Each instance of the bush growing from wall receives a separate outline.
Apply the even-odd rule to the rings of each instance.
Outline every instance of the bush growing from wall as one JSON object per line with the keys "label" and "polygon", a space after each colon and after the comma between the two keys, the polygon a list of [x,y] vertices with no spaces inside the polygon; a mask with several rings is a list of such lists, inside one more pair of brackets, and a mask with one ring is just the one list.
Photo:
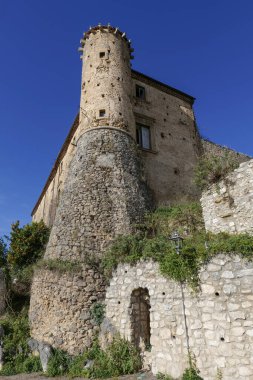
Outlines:
{"label": "bush growing from wall", "polygon": [[202,190],[206,189],[210,185],[218,182],[226,177],[229,173],[238,168],[240,163],[238,158],[236,158],[233,154],[229,154],[229,152],[225,152],[223,155],[219,156],[212,155],[208,156],[202,156],[199,160],[195,170],[195,182],[198,187]]}
{"label": "bush growing from wall", "polygon": [[[119,236],[103,258],[102,263],[106,276],[110,278],[113,271],[119,263],[124,263],[135,264],[141,259],[146,260],[151,259],[160,263],[161,274],[177,281],[187,281],[192,287],[196,289],[198,285],[198,273],[201,266],[209,261],[215,254],[222,253],[239,253],[244,257],[250,260],[253,258],[253,237],[246,234],[230,235],[226,233],[213,234],[205,232],[203,223],[201,220],[201,208],[195,204],[176,206],[166,209],[158,210],[146,218],[147,222],[137,228],[135,234],[126,236]],[[176,252],[175,248],[169,238],[175,227],[178,213],[182,216],[188,213],[192,209],[196,211],[192,213],[192,217],[185,220],[185,224],[178,228],[184,238],[183,245],[179,256]]]}

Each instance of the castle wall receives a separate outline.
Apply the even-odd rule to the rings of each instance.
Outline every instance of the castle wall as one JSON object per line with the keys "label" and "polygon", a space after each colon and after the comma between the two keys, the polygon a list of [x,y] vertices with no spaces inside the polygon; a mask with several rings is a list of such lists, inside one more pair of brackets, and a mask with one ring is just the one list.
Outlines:
{"label": "castle wall", "polygon": [[51,172],[44,189],[38,201],[35,209],[32,215],[32,221],[37,222],[44,220],[45,224],[51,227],[53,224],[60,197],[64,188],[69,168],[70,163],[75,153],[77,137],[79,136],[79,116],[77,116],[73,124],[69,134],[59,154],[55,164]]}
{"label": "castle wall", "polygon": [[[52,344],[56,347],[63,347],[71,353],[80,349],[79,333],[73,334],[73,319],[82,331],[89,330],[89,337],[94,339],[95,331],[90,328],[89,318],[79,321],[79,315],[92,298],[103,292],[101,282],[96,286],[101,276],[97,268],[97,264],[110,243],[117,235],[131,233],[134,225],[140,222],[149,208],[151,203],[146,186],[141,177],[140,166],[135,142],[132,136],[131,109],[128,110],[129,123],[121,118],[122,105],[117,99],[121,86],[126,89],[131,87],[131,75],[124,77],[124,81],[119,81],[113,72],[119,68],[124,73],[130,70],[130,58],[129,43],[122,33],[110,27],[95,27],[86,34],[85,58],[83,58],[83,67],[82,89],[89,91],[89,85],[93,90],[93,97],[86,98],[86,93],[82,91],[80,116],[84,111],[77,131],[75,150],[67,171],[65,182],[59,201],[44,258],[52,260],[70,261],[80,265],[81,279],[75,282],[75,278],[69,277],[59,284],[59,277],[50,276],[45,268],[35,273],[33,280],[29,317],[32,337]],[[95,112],[95,99],[105,98],[103,108],[103,125],[99,125],[100,115]],[[97,55],[99,59],[102,48],[102,53],[110,51],[115,62],[108,61],[102,65],[97,65]],[[94,282],[92,289],[85,288],[90,270],[93,270]],[[60,314],[58,307],[66,292],[67,298]],[[100,86],[94,87],[96,80],[103,78],[102,97]],[[88,346],[86,335],[82,334],[82,350]],[[113,79],[122,85],[111,86]],[[50,318],[46,324],[44,317],[49,315]],[[55,327],[56,321],[61,326]],[[72,291],[75,296],[71,297]]]}
{"label": "castle wall", "polygon": [[206,230],[215,233],[221,232],[236,233],[246,233],[253,234],[252,214],[253,210],[253,160],[250,160],[239,165],[240,167],[227,176],[226,180],[213,185],[206,191],[202,195],[201,202]]}
{"label": "castle wall", "polygon": [[52,270],[44,269],[36,270],[31,290],[32,295],[31,300],[29,318],[31,329],[31,336],[40,342],[46,342],[54,347],[57,347],[68,352],[72,355],[76,355],[82,353],[85,347],[90,347],[99,329],[92,318],[91,310],[94,303],[103,300],[105,287],[102,276],[95,270],[81,263],[78,271],[67,271],[63,273],[56,270]]}
{"label": "castle wall", "polygon": [[161,205],[171,204],[183,199],[190,199],[198,197],[199,193],[193,182],[194,172],[194,168],[200,153],[200,139],[195,124],[194,114],[189,100],[175,96],[160,90],[150,84],[136,80],[133,83],[133,94],[137,83],[145,88],[146,96],[145,100],[133,97],[133,107],[136,122],[149,126],[151,134],[151,151],[141,149],[140,153],[143,161],[145,177],[149,186],[152,190],[156,204]]}
{"label": "castle wall", "polygon": [[237,152],[236,151],[225,146],[222,146],[213,142],[203,139],[201,139],[202,149],[203,147],[203,153],[207,156],[219,156],[223,157],[225,153],[230,155],[228,156],[236,160],[240,163],[247,161],[251,159],[251,157],[245,154]]}
{"label": "castle wall", "polygon": [[[148,185],[152,190],[156,205],[169,204],[183,198],[194,198],[199,194],[192,182],[193,171],[199,152],[199,138],[195,126],[194,116],[191,104],[185,97],[177,97],[172,90],[168,93],[150,84],[152,81],[145,81],[140,75],[132,74],[133,79],[129,96],[132,100],[131,109],[134,113],[134,121],[131,121],[131,133],[136,141],[135,126],[138,122],[151,128],[151,151],[146,151],[140,148],[139,153],[143,163],[143,174],[147,181]],[[82,91],[82,109],[80,114],[83,121],[76,126],[74,134],[68,142],[68,146],[61,158],[52,176],[48,187],[41,198],[33,214],[33,221],[40,221],[42,218],[47,225],[52,226],[54,221],[55,213],[59,200],[59,195],[63,191],[69,166],[75,152],[75,145],[84,130],[90,128],[87,122],[86,112],[83,107],[87,106],[93,116],[88,116],[94,121],[96,126],[109,124],[107,118],[95,118],[100,109],[112,109],[101,96],[109,90],[109,96],[115,87],[107,89],[103,86],[104,80],[101,71],[98,76],[92,76],[93,82],[86,81]],[[142,100],[135,97],[135,88],[136,84],[144,86],[146,90],[146,101]],[[94,99],[92,88],[100,85],[99,99]],[[96,53],[97,66],[101,63],[98,53],[102,48]],[[118,76],[110,82],[118,84]],[[121,101],[117,100],[121,108],[123,103],[121,93]],[[119,119],[114,125],[120,125]],[[126,78],[123,78],[123,83],[126,83]]]}
{"label": "castle wall", "polygon": [[[188,331],[190,350],[195,357],[197,366],[200,370],[201,376],[206,380],[215,380],[219,368],[223,374],[222,380],[251,380],[253,376],[252,352],[253,348],[253,316],[252,312],[253,302],[253,264],[244,260],[237,255],[227,256],[220,254],[212,259],[209,264],[202,268],[200,274],[201,291],[195,294],[187,286],[183,285],[184,303]],[[149,293],[150,313],[150,346],[149,351],[144,351],[145,357],[145,362],[150,364],[154,374],[159,372],[169,374],[177,379],[188,365],[186,329],[185,327],[181,285],[160,275],[158,263],[148,262],[140,262],[136,266],[120,265],[114,274],[106,291],[106,319],[107,325],[111,325],[111,330],[117,331],[129,340],[133,339],[132,320],[135,309],[131,301],[132,293],[138,289],[144,289]],[[141,323],[145,315],[140,314],[139,324],[141,333]],[[142,309],[145,314],[145,308]]]}

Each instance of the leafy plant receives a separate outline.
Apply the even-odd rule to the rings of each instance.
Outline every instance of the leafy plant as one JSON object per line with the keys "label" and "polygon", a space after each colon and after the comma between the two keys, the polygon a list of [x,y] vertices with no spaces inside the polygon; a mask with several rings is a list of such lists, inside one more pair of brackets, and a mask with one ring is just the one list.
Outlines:
{"label": "leafy plant", "polygon": [[12,224],[12,228],[10,236],[10,245],[7,256],[8,263],[14,268],[28,267],[27,266],[35,263],[38,259],[42,257],[49,235],[49,228],[45,225],[43,221],[38,222],[33,222],[24,226],[21,229],[19,221],[15,222],[17,223]]}
{"label": "leafy plant", "polygon": [[114,377],[122,375],[131,374],[137,372],[141,367],[141,359],[140,354],[133,344],[123,338],[118,336],[113,339],[112,343],[108,346],[106,350],[104,351],[96,347],[95,351],[95,355],[91,356],[94,362],[90,372],[90,376],[94,378],[101,378]]}
{"label": "leafy plant", "polygon": [[99,325],[101,324],[104,318],[105,314],[105,304],[103,304],[99,302],[96,302],[91,308],[91,315],[96,324]]}
{"label": "leafy plant", "polygon": [[13,224],[9,240],[10,244],[7,253],[7,260],[10,277],[12,281],[12,290],[17,293],[22,294],[29,294],[30,286],[33,274],[34,265],[42,256],[44,252],[46,243],[47,243],[49,235],[49,229],[42,221],[38,223],[33,222],[22,227],[21,228],[18,221]]}
{"label": "leafy plant", "polygon": [[18,314],[8,313],[10,314],[5,315],[4,319],[0,320],[0,325],[4,328],[3,345],[3,358],[4,364],[2,369],[0,373],[2,375],[10,375],[20,373],[24,373],[37,372],[42,370],[39,358],[33,356],[32,357],[27,343],[27,339],[29,338],[29,325],[27,312],[28,312],[27,308],[23,308],[23,310]]}
{"label": "leafy plant", "polygon": [[200,375],[199,377],[198,371],[194,368],[187,368],[184,372],[182,378],[182,380],[203,380],[203,379]]}
{"label": "leafy plant", "polygon": [[53,349],[53,353],[48,362],[47,373],[48,376],[52,376],[53,377],[57,376],[61,376],[67,373],[71,362],[71,358],[67,353],[63,351],[58,349]]}
{"label": "leafy plant", "polygon": [[[205,232],[201,218],[201,209],[195,203],[187,205],[179,205],[157,211],[147,217],[146,222],[141,225],[134,235],[122,236],[118,237],[105,255],[102,260],[102,266],[107,277],[111,277],[112,271],[116,269],[119,263],[127,263],[133,265],[141,259],[146,260],[151,259],[158,262],[160,266],[161,273],[165,276],[178,281],[187,281],[193,288],[197,288],[199,279],[198,274],[200,267],[208,261],[215,255],[219,253],[238,253],[242,256],[250,260],[253,258],[253,237],[246,234],[230,235],[226,233],[213,234]],[[176,252],[175,248],[169,238],[174,228],[178,213],[185,222],[185,224],[182,234],[184,238],[183,245],[179,256]],[[187,217],[189,210],[194,210],[192,218]],[[195,228],[191,226],[195,220]]]}
{"label": "leafy plant", "polygon": [[239,160],[232,154],[226,151],[222,156],[210,155],[205,155],[200,158],[195,170],[195,183],[202,191],[210,185],[216,183],[221,180],[225,178],[230,172],[236,169],[239,165]]}

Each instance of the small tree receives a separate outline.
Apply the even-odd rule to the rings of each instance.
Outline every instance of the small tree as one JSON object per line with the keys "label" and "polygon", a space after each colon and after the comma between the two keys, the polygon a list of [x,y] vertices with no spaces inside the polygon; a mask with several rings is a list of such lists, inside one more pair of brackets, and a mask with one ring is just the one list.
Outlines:
{"label": "small tree", "polygon": [[4,239],[5,238],[0,238],[0,268],[5,266],[6,264],[7,247],[7,245]]}
{"label": "small tree", "polygon": [[10,236],[10,246],[7,255],[7,260],[10,266],[14,269],[21,269],[37,262],[42,256],[44,252],[46,244],[48,240],[49,234],[49,228],[45,225],[43,221],[38,222],[33,222],[22,227],[20,227],[19,220],[12,225]]}

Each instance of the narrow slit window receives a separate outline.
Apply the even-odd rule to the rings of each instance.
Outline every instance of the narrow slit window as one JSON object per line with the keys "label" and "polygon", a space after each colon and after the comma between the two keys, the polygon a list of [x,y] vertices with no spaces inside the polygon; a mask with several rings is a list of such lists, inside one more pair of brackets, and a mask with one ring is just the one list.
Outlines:
{"label": "narrow slit window", "polygon": [[136,129],[136,137],[137,143],[141,148],[149,150],[151,149],[151,144],[150,131],[150,127],[139,124],[137,124]]}
{"label": "narrow slit window", "polygon": [[99,54],[100,58],[104,58],[105,56],[105,52],[100,52]]}
{"label": "narrow slit window", "polygon": [[141,86],[137,85],[136,86],[136,96],[137,98],[145,100],[146,96],[145,92],[145,88]]}
{"label": "narrow slit window", "polygon": [[105,117],[106,113],[105,109],[101,109],[100,111],[99,109],[99,117]]}

